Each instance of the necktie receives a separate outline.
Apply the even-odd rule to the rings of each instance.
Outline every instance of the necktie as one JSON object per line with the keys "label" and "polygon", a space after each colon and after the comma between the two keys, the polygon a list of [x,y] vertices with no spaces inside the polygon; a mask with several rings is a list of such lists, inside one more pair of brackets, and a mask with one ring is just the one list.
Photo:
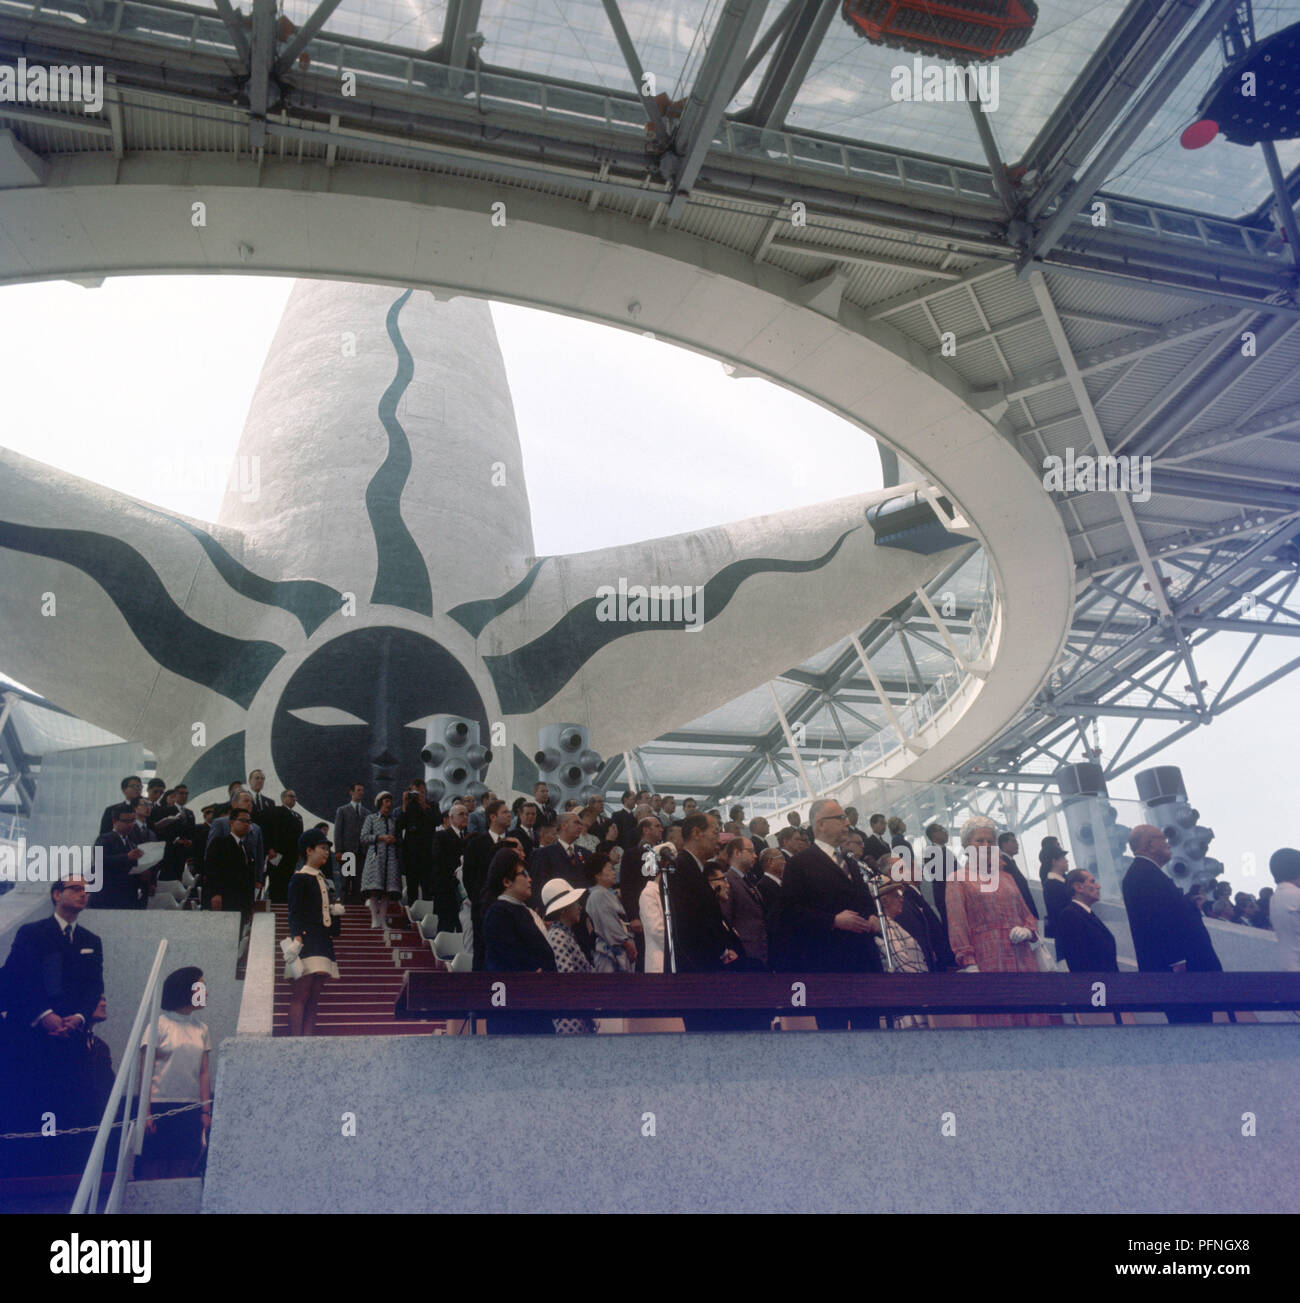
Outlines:
{"label": "necktie", "polygon": [[71,924],[64,930],[65,941],[70,949],[74,944],[74,937],[75,925]]}

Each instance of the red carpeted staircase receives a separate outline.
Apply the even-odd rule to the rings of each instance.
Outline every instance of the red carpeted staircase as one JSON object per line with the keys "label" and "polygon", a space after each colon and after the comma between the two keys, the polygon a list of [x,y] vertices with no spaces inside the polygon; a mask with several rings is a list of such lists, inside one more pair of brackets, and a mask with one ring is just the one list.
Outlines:
{"label": "red carpeted staircase", "polygon": [[[398,1021],[393,1012],[406,970],[442,968],[398,904],[390,904],[386,929],[372,930],[369,910],[364,906],[348,905],[334,946],[340,977],[326,982],[319,1000],[316,1035],[428,1035],[448,1032],[446,1021]],[[271,907],[274,915],[277,973],[275,993],[273,1035],[286,1035],[291,982],[283,976],[283,962],[278,945],[287,935],[287,906],[276,904]],[[459,1023],[449,1029],[459,1031]]]}

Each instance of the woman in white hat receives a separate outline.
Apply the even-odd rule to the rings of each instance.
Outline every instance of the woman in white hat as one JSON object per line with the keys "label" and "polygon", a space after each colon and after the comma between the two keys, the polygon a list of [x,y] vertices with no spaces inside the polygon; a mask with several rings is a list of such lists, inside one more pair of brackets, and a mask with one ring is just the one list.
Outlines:
{"label": "woman in white hat", "polygon": [[[556,878],[546,881],[542,890],[543,909],[547,924],[547,939],[555,955],[556,969],[558,973],[589,973],[594,971],[576,938],[573,929],[581,917],[583,889],[573,888],[565,879]],[[561,1035],[582,1034],[595,1034],[595,1022],[589,1018],[575,1017],[553,1019],[556,1033]]]}

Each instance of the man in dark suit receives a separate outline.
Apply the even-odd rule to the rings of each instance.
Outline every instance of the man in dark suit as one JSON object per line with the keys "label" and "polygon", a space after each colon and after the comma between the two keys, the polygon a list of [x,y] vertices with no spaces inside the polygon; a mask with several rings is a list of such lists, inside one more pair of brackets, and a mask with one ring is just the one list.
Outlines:
{"label": "man in dark suit", "polygon": [[439,930],[447,932],[461,932],[456,872],[461,866],[467,845],[468,808],[458,800],[451,805],[447,815],[446,825],[435,834],[433,850],[433,907],[438,919]]}
{"label": "man in dark suit", "polygon": [[2,986],[7,1011],[3,1101],[8,1130],[39,1130],[44,1112],[53,1112],[58,1130],[96,1120],[86,1116],[93,1098],[88,1089],[89,1056],[86,1048],[94,1014],[103,993],[103,951],[101,939],[78,921],[88,901],[84,878],[74,877],[50,885],[54,914],[18,928],[4,969]]}
{"label": "man in dark suit", "polygon": [[266,867],[267,846],[262,830],[252,819],[252,796],[247,790],[241,790],[232,796],[230,815],[215,817],[210,835],[210,839],[231,833],[231,821],[235,812],[242,810],[249,815],[250,825],[247,837],[255,873],[255,889],[260,889],[265,877]]}
{"label": "man in dark suit", "polygon": [[[718,851],[719,829],[709,815],[689,814],[682,822],[683,847],[677,853],[674,866],[659,877],[668,897],[665,971],[680,973],[724,971],[740,957],[729,945],[729,935],[718,896],[709,885],[704,867]],[[733,1014],[703,1011],[683,1015],[686,1031],[733,1030]]]}
{"label": "man in dark suit", "polygon": [[571,887],[585,889],[591,886],[585,867],[589,852],[576,844],[578,838],[583,835],[584,827],[579,811],[570,810],[559,817],[557,840],[553,844],[540,847],[534,854],[529,865],[533,886],[533,909],[541,910],[541,888],[552,878],[561,878],[569,882]]}
{"label": "man in dark suit", "polygon": [[147,798],[141,796],[135,803],[133,809],[133,821],[128,834],[133,844],[138,846],[161,839],[151,826],[151,820],[154,808]]}
{"label": "man in dark suit", "polygon": [[[729,890],[720,903],[724,920],[739,937],[745,953],[737,965],[745,971],[768,971],[768,941],[765,912],[762,894],[749,875],[756,859],[752,843],[747,837],[735,836],[718,851],[718,859],[726,869]],[[770,1017],[766,1017],[764,1025],[770,1026]]]}
{"label": "man in dark suit", "polygon": [[1057,916],[1055,941],[1058,957],[1064,959],[1071,972],[1118,972],[1115,937],[1092,910],[1100,896],[1100,887],[1096,880],[1087,870],[1077,869],[1067,873],[1065,881],[1073,896]]}
{"label": "man in dark suit", "polygon": [[556,809],[550,802],[549,787],[545,781],[539,781],[534,785],[533,794],[533,802],[538,808],[537,822],[538,826],[547,825],[556,825],[558,817]]}
{"label": "man in dark suit", "polygon": [[373,812],[363,804],[364,784],[356,783],[349,789],[349,802],[337,808],[333,822],[333,839],[334,853],[340,866],[340,899],[349,903],[360,903],[360,880],[364,858],[360,838],[365,819]]}
{"label": "man in dark suit", "polygon": [[625,790],[621,797],[621,808],[613,814],[613,820],[618,829],[617,844],[627,852],[637,845],[638,822],[635,810],[635,794],[630,790]]}
{"label": "man in dark suit", "polygon": [[229,817],[229,832],[214,831],[207,844],[205,866],[209,892],[208,908],[215,911],[240,912],[242,927],[250,923],[256,885],[256,866],[251,835],[251,816],[247,810],[235,807]]}
{"label": "man in dark suit", "polygon": [[462,882],[470,903],[472,939],[475,971],[483,971],[485,957],[483,921],[486,910],[482,898],[486,886],[490,862],[499,849],[508,829],[511,815],[510,809],[504,800],[492,799],[485,808],[488,823],[486,832],[469,838],[465,845],[462,874]]}
{"label": "man in dark suit", "polygon": [[1019,850],[1018,840],[1013,832],[1004,832],[998,836],[998,844],[1001,855],[1000,871],[1009,874],[1015,883],[1029,911],[1037,921],[1039,913],[1026,880],[1014,858]]}
{"label": "man in dark suit", "polygon": [[[1133,827],[1128,844],[1134,856],[1121,885],[1140,972],[1219,972],[1223,971],[1199,911],[1162,870],[1172,856],[1171,846],[1161,830],[1151,825]],[[1214,1017],[1210,1008],[1201,1007],[1182,1010],[1165,1010],[1169,1023],[1211,1022]]]}
{"label": "man in dark suit", "polygon": [[264,841],[269,847],[273,843],[276,803],[264,793],[265,777],[263,770],[255,769],[249,774],[248,787],[252,794],[252,799],[250,811],[252,821],[262,832]]}
{"label": "man in dark suit", "polygon": [[[781,917],[783,960],[791,971],[826,972],[878,972],[882,970],[873,937],[881,928],[868,887],[859,875],[837,861],[836,856],[847,820],[837,801],[823,799],[813,802],[808,816],[815,844],[793,857],[786,866],[782,880]],[[818,1029],[843,1028],[849,1023],[844,1015],[817,1014]],[[861,1020],[864,1027],[877,1025],[877,1020],[868,1016]]]}
{"label": "man in dark suit", "polygon": [[870,816],[869,823],[869,831],[865,838],[865,850],[868,857],[874,862],[879,856],[888,854],[891,849],[885,836],[887,828],[887,817],[883,814],[877,813]]}
{"label": "man in dark suit", "polygon": [[268,868],[270,900],[282,903],[287,901],[288,882],[297,866],[299,856],[298,841],[304,830],[302,815],[296,810],[296,795],[291,789],[281,792],[281,804],[275,807],[268,822],[270,847],[280,856],[278,863]]}
{"label": "man in dark suit", "polygon": [[167,845],[162,868],[158,877],[162,880],[181,880],[187,862],[192,859],[196,832],[194,813],[187,808],[188,787],[183,784],[165,794],[163,803],[155,809],[152,821],[152,828]]}
{"label": "man in dark suit", "polygon": [[141,907],[141,881],[145,874],[134,875],[131,871],[144,853],[129,837],[134,821],[132,809],[124,805],[117,807],[113,829],[98,838],[94,845],[103,854],[103,881],[98,892],[92,893],[91,908],[132,909]]}
{"label": "man in dark suit", "polygon": [[120,786],[124,798],[121,802],[109,805],[102,813],[99,833],[101,837],[113,831],[117,811],[124,809],[133,813],[135,803],[143,791],[143,784],[140,776],[130,775],[121,780]]}

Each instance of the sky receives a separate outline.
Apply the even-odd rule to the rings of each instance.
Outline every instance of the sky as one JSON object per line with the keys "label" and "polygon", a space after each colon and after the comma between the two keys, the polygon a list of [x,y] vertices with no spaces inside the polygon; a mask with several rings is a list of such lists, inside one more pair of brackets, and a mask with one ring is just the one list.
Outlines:
{"label": "sky", "polygon": [[[731,378],[719,362],[638,334],[524,308],[492,304],[520,433],[538,556],[630,543],[879,488],[882,482],[875,443],[856,426],[764,380]],[[61,282],[0,288],[0,384],[7,399],[0,443],[30,457],[197,519],[214,520],[257,379],[292,281],[265,277],[110,278],[95,290]],[[1235,888],[1255,891],[1271,882],[1266,861],[1275,847],[1300,844],[1291,806],[1280,790],[1293,758],[1287,744],[1300,680],[1288,677],[1146,763],[1181,765],[1190,800],[1217,834],[1210,853],[1223,860]],[[1230,673],[1241,638],[1219,634],[1196,659],[1212,690]],[[1292,639],[1265,642],[1234,691],[1297,653]],[[194,474],[182,481],[168,471],[169,461],[202,449]],[[1125,734],[1127,721],[1110,720],[1102,744],[1112,749]],[[1112,785],[1111,798],[1136,798],[1131,772]],[[1168,730],[1144,725],[1129,755]]]}

